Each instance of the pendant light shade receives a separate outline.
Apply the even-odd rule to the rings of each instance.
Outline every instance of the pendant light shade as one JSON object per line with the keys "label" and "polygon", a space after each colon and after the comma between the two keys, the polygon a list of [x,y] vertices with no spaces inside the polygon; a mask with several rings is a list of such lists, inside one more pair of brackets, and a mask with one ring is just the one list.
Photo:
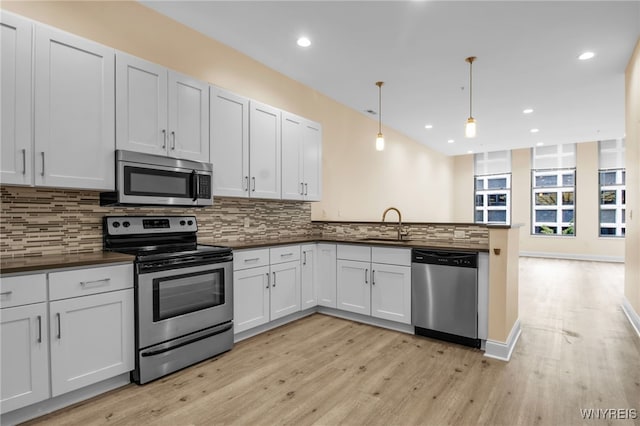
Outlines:
{"label": "pendant light shade", "polygon": [[476,138],[476,121],[472,114],[472,65],[476,58],[477,57],[472,56],[466,58],[465,61],[468,62],[470,67],[469,78],[470,83],[469,84],[469,117],[467,120],[465,127],[465,137],[470,138]]}
{"label": "pendant light shade", "polygon": [[381,88],[384,83],[381,81],[379,81],[375,83],[377,87],[378,85],[379,91],[379,106],[378,110],[379,120],[379,127],[377,136],[376,141],[376,150],[379,151],[383,151],[385,146],[384,137],[381,131],[381,119],[382,115],[381,106]]}

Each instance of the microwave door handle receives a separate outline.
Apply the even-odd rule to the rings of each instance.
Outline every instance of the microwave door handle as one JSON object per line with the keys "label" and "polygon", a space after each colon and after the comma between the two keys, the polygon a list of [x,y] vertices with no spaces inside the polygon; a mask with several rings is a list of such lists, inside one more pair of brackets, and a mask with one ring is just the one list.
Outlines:
{"label": "microwave door handle", "polygon": [[194,202],[197,201],[198,197],[198,176],[196,171],[192,170],[191,176],[192,182],[192,199]]}

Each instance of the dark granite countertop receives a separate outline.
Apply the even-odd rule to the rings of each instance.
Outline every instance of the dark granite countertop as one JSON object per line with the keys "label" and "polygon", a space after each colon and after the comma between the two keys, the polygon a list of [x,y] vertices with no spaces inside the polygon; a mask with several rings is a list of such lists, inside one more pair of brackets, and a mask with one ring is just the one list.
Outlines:
{"label": "dark granite countertop", "polygon": [[296,237],[277,239],[270,239],[247,241],[219,242],[212,240],[202,238],[198,241],[203,244],[210,244],[226,246],[236,250],[258,248],[281,245],[323,242],[328,243],[355,244],[396,247],[413,248],[425,248],[467,251],[488,252],[490,246],[483,244],[475,244],[469,243],[463,240],[449,240],[445,241],[439,240],[393,240],[369,238],[338,238],[316,237],[312,236],[306,237]]}
{"label": "dark granite countertop", "polygon": [[0,259],[0,273],[7,274],[21,272],[32,272],[51,269],[117,263],[132,262],[135,256],[112,252],[91,252],[89,253],[81,253],[25,257]]}

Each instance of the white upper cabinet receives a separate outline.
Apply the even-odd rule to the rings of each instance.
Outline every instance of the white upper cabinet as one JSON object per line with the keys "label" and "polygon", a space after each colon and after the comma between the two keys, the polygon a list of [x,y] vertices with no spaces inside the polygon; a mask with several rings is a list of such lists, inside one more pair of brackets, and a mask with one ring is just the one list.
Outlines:
{"label": "white upper cabinet", "polygon": [[249,160],[250,172],[249,181],[251,197],[273,199],[281,199],[281,169],[280,110],[267,105],[252,101],[250,101],[250,141]]}
{"label": "white upper cabinet", "polygon": [[18,184],[29,185],[33,183],[32,162],[33,155],[32,140],[32,59],[31,51],[33,28],[32,22],[1,10],[0,17],[0,45],[1,49],[0,72],[1,123],[0,128],[1,133],[0,170],[0,182],[4,184]]}
{"label": "white upper cabinet", "polygon": [[36,25],[35,36],[35,117],[35,184],[45,186],[114,190],[114,155],[115,101],[114,50],[88,40],[42,25]]}
{"label": "white upper cabinet", "polygon": [[321,200],[321,162],[322,134],[320,125],[293,114],[283,112],[282,117],[282,199],[317,201]]}
{"label": "white upper cabinet", "polygon": [[121,52],[116,53],[116,145],[118,149],[135,151],[205,162],[209,162],[209,89],[207,84],[192,78],[167,69],[161,66]]}
{"label": "white upper cabinet", "polygon": [[210,129],[211,141],[211,162],[213,166],[213,196],[225,196],[246,197],[249,192],[249,100],[245,98],[224,90],[212,86],[210,94],[211,104]]}

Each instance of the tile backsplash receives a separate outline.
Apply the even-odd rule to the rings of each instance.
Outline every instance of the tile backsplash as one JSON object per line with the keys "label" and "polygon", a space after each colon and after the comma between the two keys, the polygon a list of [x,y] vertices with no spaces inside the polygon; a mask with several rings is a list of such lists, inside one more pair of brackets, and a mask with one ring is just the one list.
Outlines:
{"label": "tile backsplash", "polygon": [[0,258],[25,256],[102,251],[102,217],[108,215],[196,215],[199,227],[198,236],[212,242],[250,241],[260,239],[310,236],[313,231],[311,220],[311,205],[307,202],[230,198],[216,197],[213,206],[201,208],[126,207],[100,207],[99,202],[99,191],[70,190],[26,187],[0,186]]}

